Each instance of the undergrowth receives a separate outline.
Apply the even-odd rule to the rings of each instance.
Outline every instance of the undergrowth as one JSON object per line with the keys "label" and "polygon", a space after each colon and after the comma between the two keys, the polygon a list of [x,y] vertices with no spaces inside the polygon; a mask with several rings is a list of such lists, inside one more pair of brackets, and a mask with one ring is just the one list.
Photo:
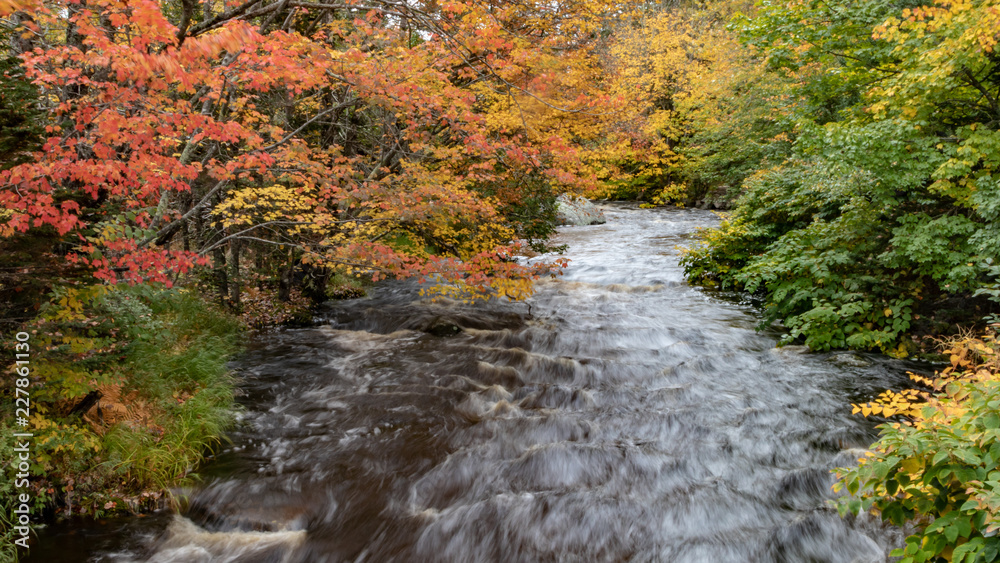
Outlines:
{"label": "undergrowth", "polygon": [[[242,329],[238,320],[189,291],[146,286],[67,286],[56,289],[38,317],[23,329],[31,335],[32,410],[29,429],[33,433],[30,489],[33,501],[33,523],[45,518],[83,515],[99,517],[122,512],[136,512],[159,507],[168,501],[169,489],[189,480],[208,449],[216,445],[233,416],[233,384],[225,364],[238,349]],[[0,435],[15,433],[12,390],[4,387],[4,409],[0,414]],[[0,476],[0,505],[12,500],[11,474]],[[5,516],[11,507],[2,506]]]}

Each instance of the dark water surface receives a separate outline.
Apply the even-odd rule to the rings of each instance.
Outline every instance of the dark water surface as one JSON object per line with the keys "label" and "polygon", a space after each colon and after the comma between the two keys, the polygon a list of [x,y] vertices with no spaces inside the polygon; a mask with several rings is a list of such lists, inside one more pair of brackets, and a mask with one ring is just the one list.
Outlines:
{"label": "dark water surface", "polygon": [[564,278],[542,281],[529,304],[494,303],[484,306],[421,302],[409,286],[384,287],[374,297],[336,305],[322,326],[263,336],[238,363],[246,410],[242,424],[230,435],[234,443],[205,469],[206,482],[192,494],[183,516],[162,515],[89,527],[57,527],[44,532],[32,561],[270,562],[497,561],[882,562],[901,534],[866,517],[844,521],[824,503],[831,497],[829,468],[853,462],[875,438],[872,424],[850,414],[850,405],[900,383],[906,365],[879,357],[848,354],[804,354],[796,348],[776,349],[774,336],[753,331],[758,319],[749,307],[717,298],[684,284],[675,246],[689,241],[695,228],[715,224],[708,212],[613,207],[607,225],[563,229],[557,242],[568,244],[571,264]]}

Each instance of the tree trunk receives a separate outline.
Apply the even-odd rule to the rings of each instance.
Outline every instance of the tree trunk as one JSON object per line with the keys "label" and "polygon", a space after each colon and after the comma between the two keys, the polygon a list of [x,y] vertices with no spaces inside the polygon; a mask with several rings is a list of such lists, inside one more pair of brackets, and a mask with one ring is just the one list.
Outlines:
{"label": "tree trunk", "polygon": [[212,251],[214,262],[213,270],[217,285],[220,305],[226,305],[229,291],[228,286],[228,281],[226,263],[226,254],[220,247]]}
{"label": "tree trunk", "polygon": [[295,261],[293,251],[289,248],[287,265],[282,270],[280,276],[278,292],[278,299],[283,302],[288,302],[290,299],[290,295],[294,280]]}
{"label": "tree trunk", "polygon": [[310,265],[303,265],[306,277],[306,295],[317,305],[321,304],[327,300],[326,289],[331,273],[329,269],[322,267],[317,267]]}
{"label": "tree trunk", "polygon": [[237,238],[231,240],[227,247],[226,256],[227,274],[230,306],[236,311],[240,311],[241,295],[240,262],[241,241]]}

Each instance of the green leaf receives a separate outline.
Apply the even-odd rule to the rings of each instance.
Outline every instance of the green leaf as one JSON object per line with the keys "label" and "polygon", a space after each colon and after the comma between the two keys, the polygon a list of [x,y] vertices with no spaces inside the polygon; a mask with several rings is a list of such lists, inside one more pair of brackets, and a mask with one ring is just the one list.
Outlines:
{"label": "green leaf", "polygon": [[942,461],[950,457],[950,452],[946,450],[940,450],[932,459],[932,465],[937,465]]}

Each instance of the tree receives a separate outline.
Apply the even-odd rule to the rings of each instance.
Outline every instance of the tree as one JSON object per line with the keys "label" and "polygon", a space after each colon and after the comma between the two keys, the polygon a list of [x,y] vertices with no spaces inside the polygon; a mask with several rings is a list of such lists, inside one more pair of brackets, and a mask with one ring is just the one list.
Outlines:
{"label": "tree", "polygon": [[[491,189],[516,176],[539,178],[557,190],[591,183],[566,131],[507,127],[497,116],[497,93],[505,94],[526,112],[526,99],[565,112],[553,86],[561,79],[550,70],[580,65],[602,16],[588,6],[563,6],[554,14],[547,6],[453,3],[421,7],[391,3],[343,4],[250,1],[242,4],[168,4],[92,0],[27,6],[20,30],[32,38],[32,48],[20,55],[28,78],[41,90],[48,114],[45,146],[29,161],[1,173],[0,203],[12,213],[0,226],[2,237],[50,225],[73,247],[67,258],[92,269],[98,279],[171,282],[175,274],[212,261],[238,299],[241,256],[251,253],[284,265],[290,248],[294,260],[373,276],[433,276],[461,287],[463,295],[526,295],[532,278],[548,266],[523,267],[509,260],[518,222],[497,212],[519,197],[518,191]],[[579,107],[594,106],[581,87],[574,103]]]}
{"label": "tree", "polygon": [[987,313],[990,303],[984,299],[970,303],[973,294],[987,283],[987,261],[997,259],[996,127],[990,101],[997,87],[991,50],[997,28],[994,8],[987,1],[916,8],[912,4],[871,0],[846,9],[844,4],[815,2],[767,5],[756,18],[737,20],[745,42],[766,56],[771,72],[792,79],[788,94],[798,99],[789,118],[794,124],[794,141],[784,161],[770,164],[742,182],[743,194],[731,218],[707,245],[684,258],[691,275],[761,294],[767,322],[780,319],[791,329],[790,336],[816,348],[875,348],[902,356],[916,349],[907,334],[913,329],[936,333],[955,317]]}

